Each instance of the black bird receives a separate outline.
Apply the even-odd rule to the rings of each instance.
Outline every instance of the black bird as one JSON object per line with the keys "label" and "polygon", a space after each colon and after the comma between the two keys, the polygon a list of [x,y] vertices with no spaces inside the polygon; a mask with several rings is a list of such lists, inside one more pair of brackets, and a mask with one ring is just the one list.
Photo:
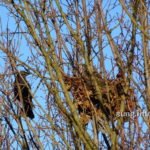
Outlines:
{"label": "black bird", "polygon": [[26,77],[28,74],[29,76],[29,73],[25,71],[21,71],[17,73],[16,78],[14,84],[14,93],[15,99],[22,103],[23,111],[26,115],[28,117],[31,119],[35,118],[34,117],[33,110],[32,112],[33,105],[32,100],[32,96],[30,92],[31,88],[29,83],[27,82]]}
{"label": "black bird", "polygon": [[116,85],[117,92],[119,96],[124,95],[125,94],[123,85],[124,83],[124,74],[122,70],[120,69],[117,75],[116,76],[116,80],[118,83]]}

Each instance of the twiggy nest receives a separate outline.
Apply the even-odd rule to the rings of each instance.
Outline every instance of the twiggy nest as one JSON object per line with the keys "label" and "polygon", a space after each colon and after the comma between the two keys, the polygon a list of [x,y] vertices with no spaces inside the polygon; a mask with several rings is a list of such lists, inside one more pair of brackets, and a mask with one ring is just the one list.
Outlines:
{"label": "twiggy nest", "polygon": [[[135,98],[133,89],[129,87],[127,87],[123,79],[119,77],[113,80],[107,79],[103,79],[100,74],[97,73],[96,78],[97,83],[99,87],[102,98],[102,102],[104,107],[106,110],[107,114],[104,115],[106,115],[114,120],[116,120],[116,113],[121,111],[126,112],[131,112],[135,110],[135,106],[136,106],[135,102]],[[80,76],[82,75],[76,76],[72,76],[72,77],[65,75],[64,77],[64,81],[66,85],[67,89],[67,90],[71,92],[77,109],[80,115],[81,121],[83,121],[83,124],[86,124],[91,118],[93,114],[97,114],[99,118],[102,113],[100,105],[100,101],[97,97],[94,86],[92,84],[89,76]],[[124,108],[125,109],[121,110],[121,105],[123,101]],[[126,90],[125,92],[125,88],[126,86]]]}

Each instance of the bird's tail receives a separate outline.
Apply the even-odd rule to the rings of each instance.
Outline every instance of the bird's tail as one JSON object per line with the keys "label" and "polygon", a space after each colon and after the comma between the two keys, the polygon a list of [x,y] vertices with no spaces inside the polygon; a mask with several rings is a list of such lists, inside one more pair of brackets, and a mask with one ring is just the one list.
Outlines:
{"label": "bird's tail", "polygon": [[33,119],[34,118],[34,114],[32,110],[33,109],[28,109],[26,112],[27,117],[30,117],[28,118]]}

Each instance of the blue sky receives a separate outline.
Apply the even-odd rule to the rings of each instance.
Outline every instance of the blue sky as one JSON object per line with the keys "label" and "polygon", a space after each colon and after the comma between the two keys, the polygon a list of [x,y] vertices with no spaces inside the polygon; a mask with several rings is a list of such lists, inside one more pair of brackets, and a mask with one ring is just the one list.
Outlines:
{"label": "blue sky", "polygon": [[[7,27],[12,31],[12,32],[16,30],[16,24],[14,20],[11,16],[8,16],[8,12],[4,7],[0,6],[0,17],[2,24],[2,31],[6,31]],[[19,36],[21,35],[17,35],[13,38],[17,40],[17,38],[21,39],[21,42],[18,47],[18,51],[19,51],[21,55],[20,58],[24,61],[28,59],[28,58],[31,59],[30,56],[29,45],[24,38],[25,37]],[[45,102],[43,102],[43,99],[46,93],[42,93],[41,91],[44,87],[41,86],[36,93],[35,98],[36,96],[37,101],[45,108]],[[32,77],[34,76],[29,76],[28,79],[31,82],[33,93],[35,89],[39,82],[39,79]],[[114,10],[110,11],[108,16],[110,16],[110,18],[113,16],[117,17],[116,16],[121,13],[121,8],[119,5],[118,8]],[[108,45],[105,49],[104,53],[107,57],[112,58],[113,58],[113,56],[109,46]],[[109,59],[108,58],[105,62],[106,69],[110,71],[112,66],[111,65],[111,60]],[[0,66],[4,72],[4,70],[5,64],[2,58],[3,58],[2,55],[3,55],[0,51]],[[120,33],[120,29],[118,28],[112,32],[113,37],[118,36]],[[116,22],[112,22],[112,29],[115,25],[116,27]],[[36,112],[40,112],[39,111],[36,107],[34,111]],[[34,122],[38,121],[39,118],[36,117]],[[117,68],[115,68],[115,73],[117,73]],[[105,6],[107,9],[107,5],[105,2]],[[95,65],[97,65],[97,63],[95,60]],[[1,33],[1,28],[0,30],[0,35]],[[143,127],[143,129],[147,129],[145,128]],[[129,17],[125,18],[128,19],[128,18]],[[35,116],[36,116],[36,114],[35,112]],[[21,67],[20,69],[22,69]]]}

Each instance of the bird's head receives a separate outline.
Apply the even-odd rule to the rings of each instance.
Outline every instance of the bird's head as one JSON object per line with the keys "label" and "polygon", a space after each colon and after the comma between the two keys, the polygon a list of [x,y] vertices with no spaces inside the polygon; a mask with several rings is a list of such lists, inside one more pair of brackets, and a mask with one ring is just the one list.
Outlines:
{"label": "bird's head", "polygon": [[24,77],[28,76],[29,74],[30,76],[30,73],[26,71],[22,71],[18,72],[18,75],[20,75]]}

